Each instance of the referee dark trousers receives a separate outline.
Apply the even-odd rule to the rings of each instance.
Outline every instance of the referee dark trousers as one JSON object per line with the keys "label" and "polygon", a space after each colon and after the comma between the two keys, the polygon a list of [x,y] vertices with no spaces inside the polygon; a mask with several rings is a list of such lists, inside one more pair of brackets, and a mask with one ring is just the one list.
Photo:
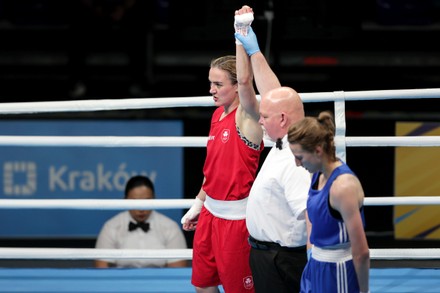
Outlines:
{"label": "referee dark trousers", "polygon": [[252,271],[255,288],[255,293],[293,293],[300,292],[300,283],[303,270],[307,262],[306,246],[294,247],[285,247],[281,246],[277,243],[259,241],[250,236],[249,243],[251,247],[250,256],[250,266]]}

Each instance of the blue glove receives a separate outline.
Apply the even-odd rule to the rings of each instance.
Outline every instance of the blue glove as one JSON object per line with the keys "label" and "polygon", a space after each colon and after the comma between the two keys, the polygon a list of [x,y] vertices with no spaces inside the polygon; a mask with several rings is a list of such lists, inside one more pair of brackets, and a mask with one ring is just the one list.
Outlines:
{"label": "blue glove", "polygon": [[307,260],[311,260],[310,259],[312,253],[312,249],[310,248],[308,249],[307,250]]}
{"label": "blue glove", "polygon": [[248,35],[244,36],[239,33],[235,33],[235,38],[239,40],[243,46],[247,54],[250,56],[260,51],[256,35],[255,34],[251,27],[249,27]]}

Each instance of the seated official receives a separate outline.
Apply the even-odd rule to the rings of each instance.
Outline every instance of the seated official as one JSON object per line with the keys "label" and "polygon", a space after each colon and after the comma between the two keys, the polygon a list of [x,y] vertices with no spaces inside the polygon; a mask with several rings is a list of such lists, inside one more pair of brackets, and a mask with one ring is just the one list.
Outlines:
{"label": "seated official", "polygon": [[[131,210],[120,212],[105,223],[99,234],[96,244],[96,249],[187,249],[187,244],[183,232],[177,222],[166,216],[154,210]],[[95,260],[95,267],[101,268],[114,267],[129,267],[133,268],[150,267],[183,267],[187,266],[187,260],[169,259],[117,259],[113,260]],[[144,176],[134,176],[127,182],[125,190],[125,199],[155,199],[154,186],[150,179]]]}

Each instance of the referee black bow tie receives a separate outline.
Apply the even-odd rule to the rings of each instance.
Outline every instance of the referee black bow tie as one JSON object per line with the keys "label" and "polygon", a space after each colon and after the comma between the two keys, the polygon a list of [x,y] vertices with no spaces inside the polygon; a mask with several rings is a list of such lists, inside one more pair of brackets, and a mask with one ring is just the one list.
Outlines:
{"label": "referee black bow tie", "polygon": [[130,222],[128,227],[129,231],[133,231],[137,229],[137,228],[141,228],[144,232],[148,232],[150,228],[150,224],[148,223],[143,222],[141,223],[136,223]]}
{"label": "referee black bow tie", "polygon": [[276,141],[276,148],[277,148],[281,150],[282,148],[282,146],[283,142],[281,138],[278,138]]}

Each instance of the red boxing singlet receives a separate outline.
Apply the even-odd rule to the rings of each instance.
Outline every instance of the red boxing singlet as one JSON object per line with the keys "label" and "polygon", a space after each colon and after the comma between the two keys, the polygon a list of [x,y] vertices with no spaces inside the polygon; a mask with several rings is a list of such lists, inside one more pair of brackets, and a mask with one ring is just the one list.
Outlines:
{"label": "red boxing singlet", "polygon": [[246,145],[246,144],[238,134],[235,121],[236,109],[220,120],[223,111],[223,107],[219,107],[215,111],[212,117],[211,124],[207,146],[207,154],[203,170],[206,179],[202,189],[212,198],[218,200],[239,200],[247,197],[256,176],[260,157],[263,147],[262,142],[258,151]]}

